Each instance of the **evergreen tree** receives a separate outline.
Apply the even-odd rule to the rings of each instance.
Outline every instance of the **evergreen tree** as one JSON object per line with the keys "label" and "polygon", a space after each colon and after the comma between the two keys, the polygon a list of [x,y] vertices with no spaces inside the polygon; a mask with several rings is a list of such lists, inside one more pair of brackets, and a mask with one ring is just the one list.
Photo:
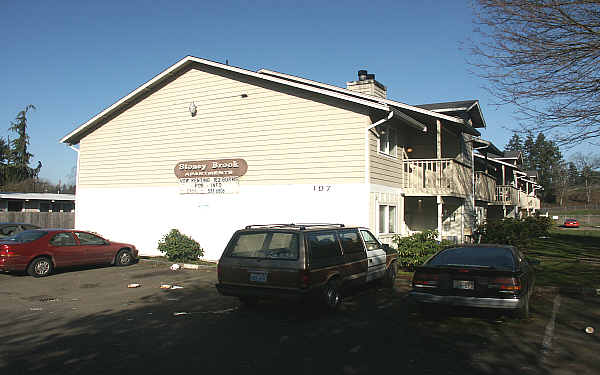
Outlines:
{"label": "evergreen tree", "polygon": [[556,181],[554,181],[554,171],[559,170],[563,159],[561,153],[557,144],[551,140],[547,140],[543,133],[539,133],[534,143],[532,151],[529,156],[532,164],[531,167],[538,171],[538,181],[544,188],[543,195],[543,199],[548,202],[554,201],[557,190]]}
{"label": "evergreen tree", "polygon": [[514,132],[513,135],[509,141],[505,148],[505,151],[517,151],[523,153],[523,141],[519,135],[517,134],[519,133]]}
{"label": "evergreen tree", "polygon": [[523,143],[523,168],[526,170],[536,170],[537,168],[536,161],[537,157],[536,142],[533,134],[531,131],[527,131],[527,135]]}
{"label": "evergreen tree", "polygon": [[15,120],[11,124],[9,130],[13,131],[17,133],[17,138],[13,139],[9,144],[8,163],[5,173],[5,179],[14,182],[22,181],[29,178],[33,178],[37,176],[41,168],[41,162],[38,162],[38,166],[34,168],[29,167],[30,160],[34,156],[28,151],[29,141],[29,136],[27,132],[27,112],[31,109],[35,109],[35,105],[29,104],[23,110],[19,112]]}

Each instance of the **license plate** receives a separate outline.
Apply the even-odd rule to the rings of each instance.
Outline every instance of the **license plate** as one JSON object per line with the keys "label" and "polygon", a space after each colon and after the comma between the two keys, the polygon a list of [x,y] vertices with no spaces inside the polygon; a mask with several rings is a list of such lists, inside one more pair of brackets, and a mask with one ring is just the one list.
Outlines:
{"label": "license plate", "polygon": [[267,273],[265,272],[251,272],[250,275],[250,281],[253,282],[261,282],[263,283],[267,281]]}
{"label": "license plate", "polygon": [[473,290],[474,288],[474,281],[460,280],[454,280],[453,283],[454,288],[458,289],[469,290]]}

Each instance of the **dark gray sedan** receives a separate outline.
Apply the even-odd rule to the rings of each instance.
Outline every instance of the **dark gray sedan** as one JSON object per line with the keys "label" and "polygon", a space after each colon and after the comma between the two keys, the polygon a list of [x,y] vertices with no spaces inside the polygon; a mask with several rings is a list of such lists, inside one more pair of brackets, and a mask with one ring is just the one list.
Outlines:
{"label": "dark gray sedan", "polygon": [[505,309],[511,309],[520,317],[529,317],[529,301],[532,294],[535,281],[534,271],[527,260],[519,250],[512,246],[502,245],[467,245],[445,249],[439,252],[432,257],[421,266],[417,267],[413,277],[411,296],[423,307],[429,304],[438,304]]}
{"label": "dark gray sedan", "polygon": [[39,227],[31,224],[23,223],[0,223],[0,238],[6,238],[21,232],[25,230],[34,229],[39,229]]}

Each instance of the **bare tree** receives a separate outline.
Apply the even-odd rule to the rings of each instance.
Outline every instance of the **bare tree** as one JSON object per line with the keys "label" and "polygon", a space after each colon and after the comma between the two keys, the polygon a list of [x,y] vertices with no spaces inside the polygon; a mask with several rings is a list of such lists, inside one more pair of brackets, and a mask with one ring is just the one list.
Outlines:
{"label": "bare tree", "polygon": [[594,171],[600,168],[600,157],[592,155],[588,155],[580,153],[573,154],[572,161],[576,166],[583,181],[585,189],[586,195],[586,203],[589,204],[591,203],[591,197],[592,189],[594,185],[596,175]]}
{"label": "bare tree", "polygon": [[518,109],[518,115],[530,129],[552,135],[560,145],[573,144],[597,139],[600,135],[600,0],[474,0],[476,32],[481,38],[474,39],[470,47],[473,56],[470,62],[479,76],[487,79],[489,92],[498,98],[500,104],[514,104]]}

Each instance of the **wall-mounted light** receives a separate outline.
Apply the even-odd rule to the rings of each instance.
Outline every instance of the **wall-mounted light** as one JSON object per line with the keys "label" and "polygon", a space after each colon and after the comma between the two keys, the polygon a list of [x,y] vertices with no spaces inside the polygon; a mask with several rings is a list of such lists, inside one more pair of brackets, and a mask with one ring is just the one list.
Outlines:
{"label": "wall-mounted light", "polygon": [[197,108],[194,102],[192,102],[191,104],[190,102],[189,109],[188,107],[190,113],[192,117],[196,116],[197,112]]}
{"label": "wall-mounted light", "polygon": [[412,153],[413,152],[413,148],[409,146],[409,147],[406,148],[406,152],[408,153]]}

